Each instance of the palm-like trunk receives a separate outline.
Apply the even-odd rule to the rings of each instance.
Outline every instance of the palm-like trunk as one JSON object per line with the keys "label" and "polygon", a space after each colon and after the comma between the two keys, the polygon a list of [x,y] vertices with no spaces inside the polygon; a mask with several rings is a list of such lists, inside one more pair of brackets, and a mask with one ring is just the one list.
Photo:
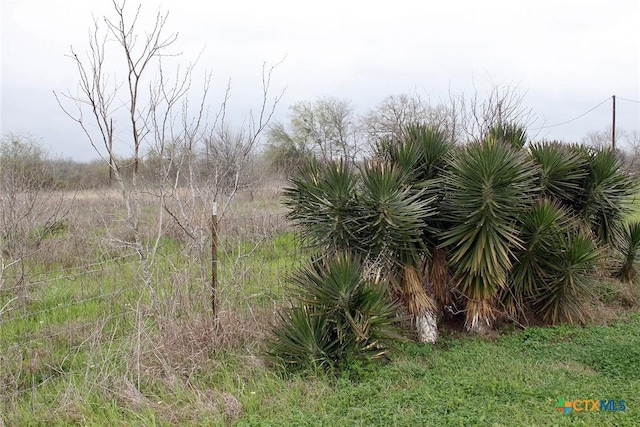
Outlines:
{"label": "palm-like trunk", "polygon": [[435,343],[438,335],[437,326],[437,307],[433,299],[428,295],[418,270],[412,265],[405,264],[402,269],[401,287],[403,300],[404,300],[416,330],[418,341],[424,343]]}
{"label": "palm-like trunk", "polygon": [[431,312],[425,310],[421,315],[417,315],[414,317],[414,321],[416,329],[418,341],[422,343],[436,343],[438,335],[437,324],[437,317],[435,313]]}
{"label": "palm-like trunk", "polygon": [[493,321],[496,319],[493,313],[492,302],[488,299],[483,299],[479,300],[472,300],[468,301],[466,308],[465,327],[468,332],[483,335],[487,334],[493,326]]}

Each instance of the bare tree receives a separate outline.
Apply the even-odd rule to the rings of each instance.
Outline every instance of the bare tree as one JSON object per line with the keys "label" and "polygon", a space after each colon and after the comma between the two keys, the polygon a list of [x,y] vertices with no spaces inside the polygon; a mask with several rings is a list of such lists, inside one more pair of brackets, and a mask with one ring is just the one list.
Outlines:
{"label": "bare tree", "polygon": [[638,165],[640,158],[640,130],[635,129],[626,133],[626,144],[623,146],[625,151],[628,153],[627,159],[627,163],[637,174]]}
{"label": "bare tree", "polygon": [[[140,4],[132,13],[127,7],[126,0],[120,1],[112,0],[114,17],[94,18],[93,26],[89,32],[89,48],[85,55],[79,54],[72,48],[69,56],[77,67],[79,79],[78,94],[67,93],[62,96],[54,94],[64,112],[80,125],[97,153],[109,164],[112,173],[119,185],[126,208],[125,219],[133,235],[133,240],[113,238],[122,244],[134,248],[142,261],[144,282],[153,296],[150,270],[160,237],[156,236],[155,243],[148,246],[140,231],[141,210],[140,191],[138,180],[141,144],[147,137],[163,139],[165,126],[158,127],[159,123],[165,124],[172,115],[173,107],[185,97],[189,87],[191,67],[170,87],[162,70],[161,59],[174,54],[167,50],[177,41],[177,34],[164,35],[168,13],[157,13],[150,29],[141,34],[137,28],[141,10]],[[132,164],[119,160],[114,147],[116,136],[133,147]],[[126,64],[125,79],[116,80],[115,65],[118,58]],[[76,111],[72,112],[63,99],[75,105]],[[122,172],[129,165],[132,173],[127,177]],[[158,114],[159,106],[163,102],[165,107],[164,113]],[[115,129],[121,123],[120,119],[126,124],[116,133]],[[153,72],[152,63],[157,64],[155,82]],[[144,91],[148,86],[149,95],[145,98]],[[163,217],[156,218],[161,227]],[[90,118],[84,117],[88,109]],[[158,121],[158,115],[164,118]]]}
{"label": "bare tree", "polygon": [[[79,95],[73,95],[69,92],[64,96],[76,104],[78,112],[74,114],[60,103],[60,97],[56,96],[63,110],[82,127],[97,152],[102,155],[102,148],[106,151],[112,171],[117,175],[121,166],[115,161],[114,144],[116,110],[124,107],[127,111],[129,126],[127,134],[131,139],[133,147],[133,173],[131,177],[134,186],[140,162],[140,147],[147,134],[151,131],[149,122],[152,102],[143,102],[144,81],[150,64],[164,56],[176,55],[167,51],[177,39],[177,33],[165,34],[165,29],[168,13],[157,12],[152,28],[143,35],[136,32],[141,10],[141,5],[135,10],[130,21],[125,0],[121,2],[112,0],[116,19],[104,17],[101,22],[94,18],[93,28],[89,32],[89,48],[84,59],[72,47],[69,57],[75,62],[79,77]],[[107,56],[108,48],[107,44],[115,41],[127,65],[125,81],[115,81],[115,76],[109,73],[107,67],[111,65]],[[186,77],[191,75],[188,69],[183,84],[175,87],[168,93],[162,93],[163,98],[171,97],[173,102],[184,96]],[[97,139],[89,128],[89,124],[83,116],[83,106],[87,106],[93,118],[90,123],[97,126],[99,131]],[[161,81],[156,87],[155,96],[159,95],[166,88]]]}
{"label": "bare tree", "polygon": [[281,123],[275,123],[269,130],[269,146],[274,147],[294,147],[296,153],[311,153],[324,162],[341,157],[348,161],[354,161],[362,155],[362,148],[359,143],[357,121],[353,108],[349,101],[331,97],[321,97],[312,102],[306,101],[298,102],[290,107],[288,127]]}
{"label": "bare tree", "polygon": [[449,110],[454,115],[453,122],[456,123],[457,137],[468,141],[477,140],[487,135],[493,127],[500,126],[517,125],[528,128],[535,119],[531,108],[524,105],[524,98],[526,93],[522,93],[517,86],[492,84],[489,90],[483,93],[474,85],[474,91],[470,96],[463,93],[456,94],[450,93],[449,100],[450,106]]}
{"label": "bare tree", "polygon": [[51,180],[53,173],[50,169],[52,166],[46,153],[38,143],[28,137],[13,135],[9,135],[0,141],[0,291],[8,290],[9,301],[0,306],[0,314],[14,308],[12,304],[19,300],[26,301],[28,285],[32,275],[30,271],[35,265],[33,257],[50,249],[47,238],[66,229],[65,220],[73,204],[74,193],[57,191],[56,183]]}
{"label": "bare tree", "polygon": [[385,139],[395,139],[401,136],[406,127],[413,124],[424,124],[439,128],[449,133],[452,137],[455,133],[455,116],[450,108],[443,104],[433,106],[421,98],[419,93],[387,96],[384,100],[362,117],[360,126],[362,132],[370,143],[374,144]]}
{"label": "bare tree", "polygon": [[[200,93],[194,97],[192,83],[195,63],[168,71],[165,58],[177,56],[172,50],[177,39],[177,33],[166,33],[168,13],[157,12],[150,28],[140,29],[141,5],[131,11],[125,1],[112,0],[114,18],[95,19],[89,34],[89,48],[85,55],[79,55],[72,47],[70,57],[78,69],[79,89],[77,95],[70,92],[55,96],[61,107],[83,130],[97,153],[109,164],[120,190],[126,209],[125,220],[134,239],[111,236],[114,242],[133,248],[140,255],[144,282],[153,298],[152,276],[151,271],[167,217],[176,222],[197,245],[198,251],[202,256],[207,234],[202,205],[216,200],[221,183],[218,175],[205,183],[203,191],[199,187],[198,157],[212,145],[207,142],[210,135],[223,135],[225,143],[231,135],[239,135],[244,147],[237,156],[248,156],[271,119],[280,96],[269,102],[269,92],[273,68],[263,68],[263,85],[262,102],[256,115],[251,111],[239,130],[230,130],[226,116],[226,106],[229,99],[229,86],[224,100],[211,123],[207,104],[211,75],[206,73]],[[156,205],[153,221],[154,237],[143,235],[141,229],[143,197],[146,204],[151,199]],[[132,150],[131,157],[120,157],[116,152],[116,143],[128,143]],[[156,162],[154,169],[145,171],[142,167],[145,152]],[[126,64],[124,80],[117,80],[115,70],[120,63]],[[143,172],[153,174],[153,180],[143,180]],[[225,200],[225,209],[233,195],[233,190]]]}
{"label": "bare tree", "polygon": [[423,99],[419,93],[387,96],[381,103],[364,115],[361,121],[361,131],[370,143],[375,144],[382,139],[393,139],[399,137],[406,126],[412,124],[421,124],[436,127],[448,134],[451,139],[462,143],[479,139],[487,135],[489,131],[497,125],[504,126],[516,124],[526,127],[532,123],[532,111],[523,104],[524,95],[519,92],[517,87],[493,85],[488,92],[483,93],[475,87],[472,94],[449,92],[449,99],[433,105],[427,100]]}
{"label": "bare tree", "polygon": [[[606,129],[598,131],[589,131],[580,141],[580,143],[594,148],[601,149],[613,146],[612,141],[612,131],[611,127],[606,128]],[[633,142],[634,134],[622,129],[616,129],[615,138],[615,146],[624,149],[629,149],[633,150]]]}

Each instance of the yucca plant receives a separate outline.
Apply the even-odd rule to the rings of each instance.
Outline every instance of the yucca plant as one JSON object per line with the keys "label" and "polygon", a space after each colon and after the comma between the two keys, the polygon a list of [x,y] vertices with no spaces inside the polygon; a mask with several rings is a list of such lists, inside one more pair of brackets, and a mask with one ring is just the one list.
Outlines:
{"label": "yucca plant", "polygon": [[516,260],[509,275],[507,289],[501,292],[501,302],[508,316],[516,318],[522,316],[528,304],[544,287],[547,282],[549,264],[562,256],[566,246],[566,237],[575,229],[574,222],[566,211],[556,202],[549,199],[540,199],[527,211],[521,216],[520,221],[522,248],[515,252]]}
{"label": "yucca plant", "polygon": [[454,271],[454,282],[467,299],[466,310],[466,327],[473,331],[482,331],[491,325],[494,317],[494,305],[499,292],[507,287],[507,277],[512,268],[515,252],[524,248],[517,220],[531,205],[536,192],[535,169],[523,150],[515,149],[508,143],[490,142],[470,144],[454,156],[444,177],[445,192],[444,213],[452,225],[443,235],[443,246],[447,248]]}
{"label": "yucca plant", "polygon": [[435,315],[446,306],[464,303],[466,311],[466,327],[475,332],[491,326],[495,314],[503,308],[509,316],[516,317],[529,308],[549,322],[584,320],[583,303],[589,295],[592,269],[601,268],[602,248],[612,248],[623,251],[627,266],[636,258],[632,241],[625,239],[624,226],[629,208],[627,202],[637,189],[636,184],[621,167],[615,153],[556,143],[528,144],[525,129],[516,125],[504,125],[492,129],[482,141],[458,147],[435,129],[424,126],[409,126],[398,140],[382,142],[378,145],[375,158],[360,170],[339,162],[322,165],[313,162],[294,175],[285,193],[290,219],[300,226],[308,243],[323,252],[325,258],[346,250],[379,267],[390,290],[403,301],[418,328],[420,341],[433,341],[437,335]]}
{"label": "yucca plant", "polygon": [[[437,338],[437,315],[440,310],[434,298],[440,296],[435,290],[445,293],[448,286],[439,282],[434,286],[428,267],[435,244],[438,227],[428,226],[430,220],[437,222],[437,205],[439,201],[440,187],[439,175],[446,165],[447,155],[453,148],[453,143],[449,141],[443,132],[428,126],[415,125],[405,128],[400,139],[396,141],[385,141],[377,149],[378,161],[372,164],[384,166],[365,169],[362,201],[371,213],[370,224],[375,224],[374,229],[367,234],[372,236],[381,235],[380,230],[386,230],[384,239],[378,239],[377,248],[382,241],[394,260],[390,267],[390,281],[398,289],[417,330],[418,340],[422,342],[434,342]],[[401,198],[395,197],[395,206],[389,206],[389,195],[399,190],[407,193]],[[384,187],[380,185],[383,176],[387,176]],[[393,212],[395,218],[390,217],[384,213]],[[441,279],[445,276],[441,275],[434,278]],[[403,227],[402,231],[398,230],[399,225]],[[427,292],[427,286],[432,292]]]}
{"label": "yucca plant", "polygon": [[544,268],[544,279],[539,285],[533,297],[533,303],[535,311],[544,320],[551,323],[566,322],[572,323],[585,321],[583,305],[593,294],[596,282],[596,274],[602,255],[602,251],[596,247],[592,239],[582,234],[567,234],[564,240],[564,246],[553,259],[547,259]]}
{"label": "yucca plant", "polygon": [[308,245],[317,248],[332,252],[346,248],[357,248],[362,251],[367,251],[360,245],[361,237],[358,233],[360,227],[357,222],[360,215],[360,208],[356,198],[356,189],[358,185],[358,175],[348,163],[342,161],[332,162],[326,165],[321,164],[315,160],[311,160],[298,169],[290,179],[290,185],[284,189],[284,204],[289,208],[287,217],[304,230],[303,235]]}
{"label": "yucca plant", "polygon": [[[416,278],[405,281],[405,287],[409,288],[408,283],[415,283],[413,295],[424,294],[433,302],[436,312],[440,312],[441,308],[452,303],[450,294],[451,284],[447,259],[444,250],[438,248],[443,230],[450,226],[438,212],[443,195],[441,177],[448,164],[449,157],[455,149],[455,144],[439,129],[428,126],[415,124],[406,127],[397,141],[385,141],[377,147],[377,158],[398,166],[406,177],[404,184],[420,195],[420,200],[428,200],[434,212],[424,219],[425,223],[420,234],[424,244],[422,250],[423,259],[417,275],[407,272],[406,276]],[[423,283],[421,290],[416,287],[419,279]],[[423,334],[422,340],[432,341],[426,338],[427,334]]]}
{"label": "yucca plant", "polygon": [[453,141],[448,138],[445,132],[437,128],[427,126],[416,125],[412,126],[408,126],[403,134],[404,140],[418,146],[422,154],[422,160],[418,167],[417,183],[432,180],[437,178],[446,167],[449,153],[453,150],[455,146]]}
{"label": "yucca plant", "polygon": [[[414,191],[420,191],[423,199],[428,198],[431,206],[434,206],[437,212],[444,196],[442,177],[449,164],[449,160],[456,149],[454,142],[449,139],[444,132],[436,128],[419,125],[413,125],[406,128],[402,134],[402,138],[395,147],[395,151],[391,161],[397,164],[403,169],[407,169],[408,165],[403,160],[417,157],[414,152],[419,153],[416,164],[411,165],[412,173],[406,180]],[[423,239],[427,247],[426,258],[432,258],[432,254],[440,244],[442,231],[450,227],[443,216],[438,213],[426,218],[426,226],[423,231]]]}
{"label": "yucca plant", "polygon": [[638,183],[624,168],[615,151],[608,149],[591,152],[589,167],[589,175],[586,181],[584,203],[580,213],[585,225],[601,243],[613,247],[619,247],[622,242],[627,219],[632,210],[631,200],[638,190]]}
{"label": "yucca plant", "polygon": [[340,344],[332,333],[327,317],[313,308],[305,305],[297,305],[281,314],[279,324],[274,328],[272,337],[267,341],[267,356],[270,361],[287,372],[293,372],[307,369],[326,371],[331,369],[335,366],[342,351]]}
{"label": "yucca plant", "polygon": [[589,155],[588,150],[575,146],[571,146],[555,142],[533,143],[529,148],[532,159],[538,166],[538,177],[541,190],[543,196],[559,203],[566,208],[576,211],[584,205],[584,191],[589,173]]}
{"label": "yucca plant", "polygon": [[310,245],[330,254],[336,251],[348,251],[372,262],[379,262],[384,267],[385,277],[391,286],[404,301],[419,330],[418,339],[434,341],[436,336],[435,306],[430,297],[425,293],[420,268],[422,252],[422,233],[425,226],[425,218],[433,214],[432,199],[424,197],[424,191],[414,189],[407,180],[408,176],[396,166],[382,162],[372,163],[358,175],[343,163],[335,163],[324,166],[314,163],[306,166],[291,178],[291,186],[285,190],[285,203],[290,209],[288,217],[301,227]]}
{"label": "yucca plant", "polygon": [[634,221],[627,224],[623,236],[623,241],[620,247],[623,261],[617,275],[620,279],[629,282],[633,281],[637,274],[637,269],[636,265],[640,260],[640,222]]}
{"label": "yucca plant", "polygon": [[395,165],[403,175],[409,185],[418,181],[418,177],[420,174],[420,168],[424,160],[424,154],[421,146],[415,140],[401,139],[396,140],[382,139],[375,148],[374,162],[378,163],[391,164]]}
{"label": "yucca plant", "polygon": [[368,257],[374,259],[380,257],[384,258],[388,264],[399,266],[408,263],[418,265],[423,250],[421,234],[424,227],[426,219],[434,214],[433,198],[425,197],[424,192],[413,189],[407,181],[405,176],[397,166],[391,163],[370,163],[363,168],[362,175],[362,181],[357,197],[360,216],[357,220],[360,226],[358,234],[362,236],[362,245],[368,249]]}
{"label": "yucca plant", "polygon": [[396,326],[401,319],[396,316],[398,308],[390,299],[388,290],[384,284],[368,275],[361,259],[345,252],[340,252],[328,257],[322,257],[304,267],[291,277],[292,292],[295,298],[296,305],[287,315],[283,316],[268,344],[268,353],[272,361],[290,371],[301,369],[325,369],[339,368],[353,361],[378,359],[387,354],[393,341],[400,339]]}
{"label": "yucca plant", "polygon": [[526,144],[528,142],[526,130],[523,126],[515,123],[500,123],[491,128],[485,137],[485,141],[499,142],[508,144],[517,149],[523,148]]}
{"label": "yucca plant", "polygon": [[396,165],[377,164],[364,167],[362,189],[359,199],[363,213],[360,219],[362,226],[362,233],[365,237],[366,245],[369,249],[368,257],[382,264],[387,280],[391,287],[404,303],[415,327],[418,340],[422,342],[435,342],[437,338],[437,307],[431,296],[425,290],[421,268],[421,254],[425,252],[422,243],[422,231],[425,226],[424,219],[433,214],[432,199],[424,199],[421,191],[416,191],[406,184],[407,175],[401,174]]}
{"label": "yucca plant", "polygon": [[390,162],[396,165],[409,176],[407,180],[412,185],[436,178],[446,166],[447,156],[454,146],[453,142],[448,138],[444,132],[437,128],[418,124],[413,124],[406,127],[398,140],[384,140],[377,145],[375,157],[380,160]]}

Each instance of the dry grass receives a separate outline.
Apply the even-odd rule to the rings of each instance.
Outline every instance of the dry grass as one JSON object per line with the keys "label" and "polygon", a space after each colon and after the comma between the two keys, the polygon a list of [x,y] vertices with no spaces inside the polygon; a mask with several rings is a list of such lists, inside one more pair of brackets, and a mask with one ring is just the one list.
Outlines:
{"label": "dry grass", "polygon": [[599,325],[610,325],[622,319],[620,318],[640,309],[640,287],[637,282],[629,283],[621,282],[617,280],[609,279],[603,277],[600,281],[600,285],[596,291],[597,298],[591,300],[586,304],[585,312],[590,324]]}
{"label": "dry grass", "polygon": [[[72,201],[61,221],[65,225],[32,247],[25,239],[25,257],[5,271],[0,288],[0,307],[7,304],[0,318],[2,404],[0,422],[21,423],[29,417],[22,411],[28,401],[32,411],[47,413],[40,421],[47,423],[92,424],[104,422],[96,420],[90,402],[111,402],[122,409],[119,415],[132,420],[149,410],[165,424],[200,423],[205,419],[232,422],[244,410],[226,376],[228,360],[236,360],[248,376],[264,368],[261,359],[261,341],[274,322],[276,303],[269,291],[283,277],[287,267],[269,263],[262,246],[289,228],[278,202],[279,183],[267,183],[261,188],[236,194],[219,222],[221,273],[218,317],[214,320],[210,309],[209,260],[210,197],[197,197],[185,190],[166,199],[166,210],[161,208],[152,192],[140,192],[141,210],[137,231],[131,227],[120,191],[108,190],[54,193],[46,199],[53,203],[61,199]],[[133,246],[136,232],[150,242],[161,235],[152,263],[145,266]],[[20,286],[25,292],[24,299],[10,299]],[[150,286],[143,284],[145,275],[151,278]],[[36,218],[30,227],[41,227]]]}

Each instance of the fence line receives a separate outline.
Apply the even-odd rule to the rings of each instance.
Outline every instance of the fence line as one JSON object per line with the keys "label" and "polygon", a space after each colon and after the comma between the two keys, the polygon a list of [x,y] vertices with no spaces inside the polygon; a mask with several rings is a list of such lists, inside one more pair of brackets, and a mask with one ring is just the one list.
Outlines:
{"label": "fence line", "polygon": [[[135,323],[135,317],[140,315],[134,302],[144,301],[144,306],[150,306],[153,298],[168,306],[167,313],[190,311],[189,315],[205,316],[208,305],[207,285],[198,274],[195,261],[180,253],[182,263],[172,260],[164,264],[157,260],[152,290],[139,282],[140,262],[137,253],[130,253],[101,261],[47,271],[38,268],[33,277],[21,277],[22,272],[18,273],[7,270],[3,278],[5,285],[0,290],[0,318],[0,396],[15,397],[46,385],[55,375],[55,366],[64,366],[69,355],[81,351],[104,324],[115,319],[122,319],[122,334]],[[255,215],[222,217],[219,224],[221,255],[220,261],[221,289],[226,310],[251,310],[257,305],[271,305],[283,300],[285,279],[299,263],[300,255],[299,240],[288,233],[292,227],[282,214]],[[66,375],[86,368],[81,366],[67,370]],[[185,307],[188,299],[195,300],[195,306]]]}
{"label": "fence line", "polygon": [[[40,280],[36,280],[30,278],[29,282],[22,285],[16,285],[3,288],[0,288],[0,292],[8,292],[21,289],[24,286],[31,286],[42,285],[58,281],[62,278],[66,280],[74,280],[77,278],[84,277],[92,273],[98,272],[103,270],[102,268],[98,269],[93,269],[94,267],[103,266],[108,263],[134,258],[139,258],[139,255],[134,253],[108,259],[100,262],[92,263],[80,266],[69,267],[55,270],[56,275],[58,276]],[[4,281],[18,281],[21,275],[15,274],[13,275],[4,276]],[[39,272],[36,276],[41,276],[52,273],[50,272]],[[68,272],[78,271],[75,273],[68,273]],[[126,263],[130,263],[134,261],[129,261]]]}

